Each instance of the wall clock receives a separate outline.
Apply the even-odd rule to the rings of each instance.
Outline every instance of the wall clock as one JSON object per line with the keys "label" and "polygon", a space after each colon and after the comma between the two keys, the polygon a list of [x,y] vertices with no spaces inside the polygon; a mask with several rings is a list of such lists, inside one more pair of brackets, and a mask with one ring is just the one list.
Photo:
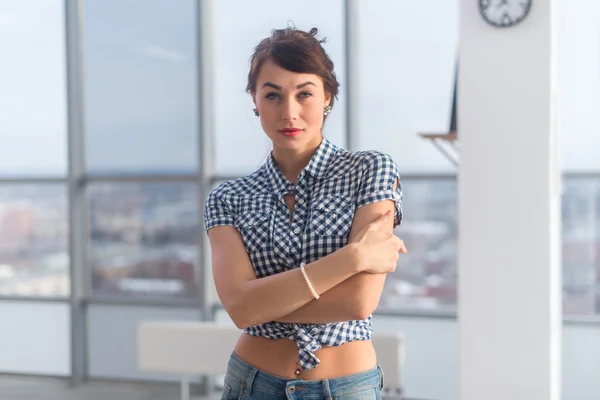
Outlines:
{"label": "wall clock", "polygon": [[480,14],[487,23],[495,27],[503,28],[513,26],[519,23],[525,19],[529,13],[533,0],[478,0]]}

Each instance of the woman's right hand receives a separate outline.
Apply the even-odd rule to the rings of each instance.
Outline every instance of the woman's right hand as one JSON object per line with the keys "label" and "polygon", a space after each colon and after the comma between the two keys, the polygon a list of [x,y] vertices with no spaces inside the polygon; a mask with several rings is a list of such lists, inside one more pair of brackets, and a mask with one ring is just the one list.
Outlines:
{"label": "woman's right hand", "polygon": [[399,253],[406,254],[407,250],[403,241],[391,233],[380,231],[385,224],[389,224],[389,219],[392,218],[392,211],[388,212],[363,228],[350,242],[356,250],[357,262],[359,271],[378,274],[379,273],[389,273],[395,270],[397,261],[399,257]]}

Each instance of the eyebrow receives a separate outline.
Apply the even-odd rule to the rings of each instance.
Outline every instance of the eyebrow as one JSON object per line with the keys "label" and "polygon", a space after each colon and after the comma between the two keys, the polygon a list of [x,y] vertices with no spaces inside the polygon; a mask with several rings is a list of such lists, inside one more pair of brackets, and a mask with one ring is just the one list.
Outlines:
{"label": "eyebrow", "polygon": [[[265,82],[267,83],[263,84],[263,88],[266,87],[271,87],[277,90],[282,90],[282,87],[271,82]],[[311,85],[316,87],[316,85],[312,82],[309,81],[305,82],[296,86],[297,89],[300,89],[306,86]]]}

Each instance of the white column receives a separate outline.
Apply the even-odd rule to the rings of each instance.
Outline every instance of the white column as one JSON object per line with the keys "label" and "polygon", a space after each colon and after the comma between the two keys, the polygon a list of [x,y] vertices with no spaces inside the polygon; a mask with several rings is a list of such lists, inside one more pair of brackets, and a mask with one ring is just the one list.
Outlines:
{"label": "white column", "polygon": [[555,128],[554,14],[555,0],[534,0],[529,16],[518,26],[500,29],[488,25],[479,14],[477,0],[461,0],[458,130],[460,145],[459,196],[459,303],[461,386],[461,400],[558,400],[560,396],[560,359],[561,317],[560,262],[560,177],[557,157],[557,134]]}

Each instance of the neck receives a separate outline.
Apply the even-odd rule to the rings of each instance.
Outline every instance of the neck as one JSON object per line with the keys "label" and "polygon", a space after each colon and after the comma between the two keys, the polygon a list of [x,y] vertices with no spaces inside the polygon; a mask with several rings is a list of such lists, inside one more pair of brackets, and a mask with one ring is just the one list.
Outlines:
{"label": "neck", "polygon": [[291,182],[296,183],[299,175],[303,168],[307,166],[315,153],[320,143],[315,146],[310,146],[300,151],[299,150],[285,149],[274,147],[273,150],[273,156],[275,163],[285,178]]}

